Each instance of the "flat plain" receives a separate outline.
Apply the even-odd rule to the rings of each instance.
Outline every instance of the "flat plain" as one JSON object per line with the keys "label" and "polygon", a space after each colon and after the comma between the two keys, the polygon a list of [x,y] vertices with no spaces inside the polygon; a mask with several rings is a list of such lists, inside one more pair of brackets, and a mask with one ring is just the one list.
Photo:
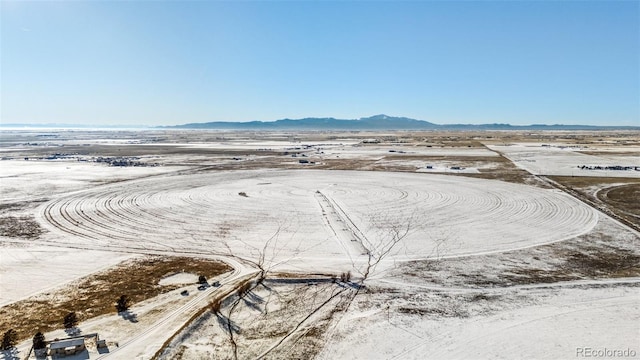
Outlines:
{"label": "flat plain", "polygon": [[[575,358],[579,349],[606,349],[640,353],[640,208],[640,135],[637,131],[559,132],[255,132],[155,130],[2,130],[0,143],[0,331],[17,330],[20,342],[15,350],[2,352],[3,358],[36,358],[30,343],[35,331],[44,331],[47,340],[97,333],[106,341],[106,350],[88,342],[84,351],[66,358],[161,359],[315,358],[320,359]],[[64,329],[62,318],[66,312],[76,312],[81,320],[74,329]],[[130,310],[118,313],[114,305],[120,293],[131,298]],[[207,278],[205,287],[197,283],[199,274]]]}

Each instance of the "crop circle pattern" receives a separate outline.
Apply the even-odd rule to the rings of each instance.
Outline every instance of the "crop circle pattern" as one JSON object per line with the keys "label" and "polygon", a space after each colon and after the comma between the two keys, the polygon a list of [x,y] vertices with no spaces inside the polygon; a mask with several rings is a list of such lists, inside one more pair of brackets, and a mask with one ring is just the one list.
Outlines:
{"label": "crop circle pattern", "polygon": [[383,243],[390,227],[402,227],[411,222],[411,231],[393,255],[405,259],[433,257],[436,244],[444,245],[437,256],[456,256],[508,250],[568,239],[589,231],[597,223],[597,214],[593,209],[558,191],[496,181],[427,174],[343,171],[299,170],[258,171],[226,171],[185,175],[165,176],[113,184],[71,194],[45,204],[40,213],[45,224],[53,231],[65,233],[65,240],[108,247],[165,250],[216,251],[223,246],[239,253],[248,252],[261,247],[267,239],[277,234],[279,251],[288,256],[334,256],[342,253],[327,226],[326,211],[319,203],[318,193],[331,200],[346,229],[356,229],[366,237],[368,247]]}

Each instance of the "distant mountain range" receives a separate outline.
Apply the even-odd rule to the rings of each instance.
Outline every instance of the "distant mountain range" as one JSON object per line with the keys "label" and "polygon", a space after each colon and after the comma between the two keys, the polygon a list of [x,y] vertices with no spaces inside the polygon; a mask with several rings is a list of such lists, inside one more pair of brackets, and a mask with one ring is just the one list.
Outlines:
{"label": "distant mountain range", "polygon": [[402,117],[395,117],[382,114],[364,118],[355,119],[317,118],[286,119],[271,121],[227,122],[223,121],[200,123],[192,123],[181,125],[159,127],[163,128],[188,129],[248,130],[614,130],[619,129],[640,130],[640,126],[601,126],[579,125],[552,125],[536,124],[532,125],[486,124],[475,125],[471,124],[452,124],[440,125],[425,121]]}
{"label": "distant mountain range", "polygon": [[223,121],[199,123],[192,123],[170,126],[138,126],[116,125],[50,124],[0,124],[0,128],[60,128],[143,129],[201,129],[224,130],[351,130],[355,131],[388,130],[640,130],[640,124],[636,126],[603,126],[581,125],[564,125],[560,124],[550,125],[541,124],[525,125],[514,125],[498,123],[486,124],[437,124],[422,120],[418,120],[405,117],[395,117],[382,114],[358,119],[314,118],[290,119],[284,119],[273,121],[261,121],[235,122]]}

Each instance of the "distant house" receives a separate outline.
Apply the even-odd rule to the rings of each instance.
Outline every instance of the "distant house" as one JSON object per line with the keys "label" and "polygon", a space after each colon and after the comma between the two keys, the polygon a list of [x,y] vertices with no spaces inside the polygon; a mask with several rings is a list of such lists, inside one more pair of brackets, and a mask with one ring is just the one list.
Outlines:
{"label": "distant house", "polygon": [[69,355],[73,355],[82,352],[85,348],[85,341],[84,337],[78,337],[80,338],[75,338],[53,341],[49,345],[49,351],[50,355],[60,355],[64,356]]}

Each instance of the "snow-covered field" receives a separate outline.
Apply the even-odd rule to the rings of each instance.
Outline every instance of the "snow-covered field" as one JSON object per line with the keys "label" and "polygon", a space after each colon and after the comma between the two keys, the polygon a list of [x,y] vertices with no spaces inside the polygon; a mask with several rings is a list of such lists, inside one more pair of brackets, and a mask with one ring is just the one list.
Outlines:
{"label": "snow-covered field", "polygon": [[130,257],[130,254],[121,254],[114,252],[72,249],[61,247],[39,246],[23,246],[19,247],[0,247],[0,306],[46,290],[54,288],[76,279],[80,276],[112,266]]}
{"label": "snow-covered field", "polygon": [[612,166],[625,166],[640,167],[640,152],[636,151],[637,147],[627,148],[619,147],[618,152],[610,154],[605,152],[597,155],[581,153],[582,148],[568,147],[546,146],[541,143],[516,143],[508,145],[487,145],[490,149],[504,154],[517,166],[537,175],[578,176],[611,177],[625,177],[640,178],[640,171],[634,170],[599,170],[581,169],[580,166],[599,166],[603,167]]}
{"label": "snow-covered field", "polygon": [[0,202],[5,203],[20,202],[49,197],[55,194],[65,193],[96,186],[103,183],[159,174],[176,171],[181,168],[168,166],[154,167],[110,167],[104,164],[70,161],[24,160],[2,160],[0,164]]}
{"label": "snow-covered field", "polygon": [[[378,294],[364,295],[355,301],[349,312],[339,321],[319,359],[567,359],[580,358],[577,352],[585,348],[635,351],[637,357],[640,353],[637,340],[640,335],[640,292],[638,283],[617,287],[605,284],[600,287],[574,287],[570,284],[557,288],[507,290],[486,295],[481,292],[454,295],[436,294],[428,290],[407,293],[406,289],[396,288],[393,298]],[[415,298],[422,298],[422,307],[414,308]],[[410,311],[425,312],[422,316],[411,315]],[[384,339],[384,341],[373,341],[369,339]]]}
{"label": "snow-covered field", "polygon": [[272,235],[277,238],[271,262],[289,269],[306,266],[306,271],[326,267],[325,259],[342,260],[346,265],[366,259],[363,248],[388,241],[389,231],[410,226],[410,232],[388,260],[404,260],[434,257],[442,240],[448,243],[447,257],[510,250],[568,239],[589,231],[596,224],[598,216],[594,210],[562,192],[496,181],[432,175],[401,173],[311,170],[289,171],[260,171],[227,171],[178,176],[165,176],[106,186],[63,196],[40,207],[39,216],[50,232],[44,237],[56,241],[117,249],[126,248],[223,253],[229,248],[235,255],[252,257]]}

